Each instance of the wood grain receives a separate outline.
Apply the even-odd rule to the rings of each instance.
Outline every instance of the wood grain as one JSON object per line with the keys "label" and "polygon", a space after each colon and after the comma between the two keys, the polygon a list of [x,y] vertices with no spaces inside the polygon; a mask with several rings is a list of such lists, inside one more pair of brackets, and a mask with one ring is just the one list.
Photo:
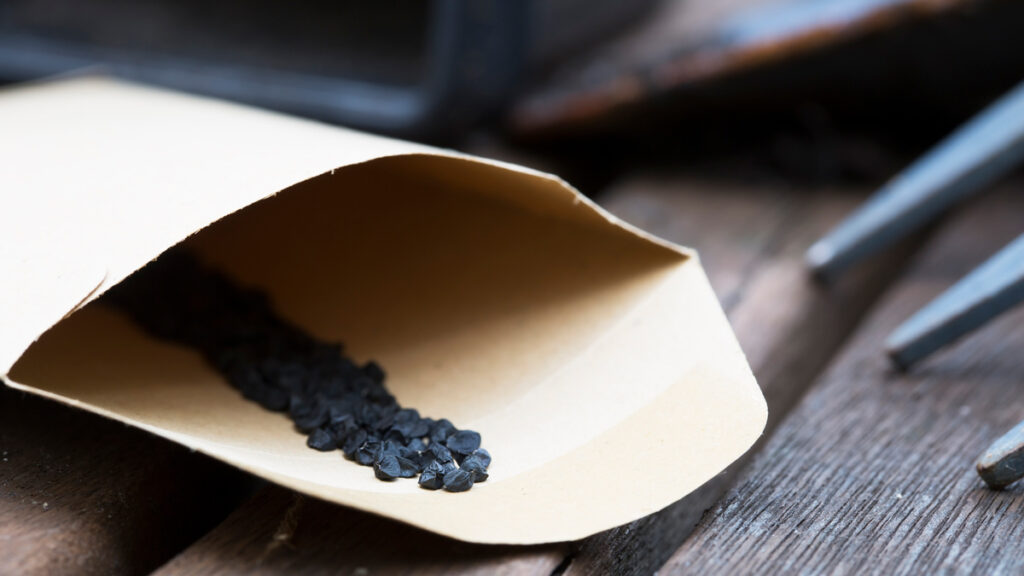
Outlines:
{"label": "wood grain", "polygon": [[221,521],[243,495],[244,476],[203,457],[141,431],[0,386],[0,574],[140,574],[155,568]]}
{"label": "wood grain", "polygon": [[[895,253],[880,265],[864,270],[834,291],[821,292],[808,282],[801,265],[802,249],[861,199],[861,193],[808,195],[776,186],[760,188],[726,186],[668,175],[650,175],[631,179],[612,188],[600,201],[621,217],[666,238],[698,248],[712,282],[736,324],[748,354],[765,374],[760,381],[768,393],[773,423],[800,394],[880,288],[901,256]],[[309,499],[298,512],[289,512],[294,495],[273,488],[241,508],[230,519],[162,569],[158,574],[218,574],[232,571],[277,574],[298,572],[333,573],[364,569],[371,573],[549,574],[566,570],[571,573],[641,573],[654,571],[683,540],[703,512],[726,488],[731,474],[724,474],[690,497],[660,513],[570,547],[565,545],[511,548],[476,546],[451,541],[389,521]],[[279,525],[294,524],[294,535],[285,547],[274,544]],[[786,354],[786,349],[808,343],[808,354]]]}
{"label": "wood grain", "polygon": [[869,573],[886,574],[951,573],[1018,574],[1024,571],[1024,486],[999,493],[986,489],[974,470],[973,461],[987,444],[1019,420],[1024,411],[1022,350],[1024,346],[1024,309],[1018,309],[907,374],[895,373],[882,352],[883,338],[906,317],[1019,233],[1024,219],[1024,200],[1019,182],[972,205],[942,229],[909,273],[902,277],[815,386],[783,424],[745,472],[736,488],[703,522],[659,573]]}
{"label": "wood grain", "polygon": [[265,489],[228,518],[224,523],[158,571],[155,575],[211,574],[311,574],[469,574],[476,575],[549,574],[565,555],[559,546],[547,547],[541,552],[535,547],[487,546],[463,543],[365,513],[316,500],[273,486]]}
{"label": "wood grain", "polygon": [[[916,238],[893,250],[887,256],[859,269],[826,291],[810,282],[803,264],[803,251],[863,199],[861,192],[850,190],[824,190],[799,192],[777,187],[728,187],[668,179],[639,181],[608,198],[606,203],[620,215],[680,243],[696,246],[770,406],[766,437],[809,386],[910,253]],[[583,541],[566,569],[568,574],[646,574],[654,572],[687,537],[704,512],[719,499],[748,460],[746,456],[696,492],[658,513]],[[757,452],[757,445],[747,455]]]}

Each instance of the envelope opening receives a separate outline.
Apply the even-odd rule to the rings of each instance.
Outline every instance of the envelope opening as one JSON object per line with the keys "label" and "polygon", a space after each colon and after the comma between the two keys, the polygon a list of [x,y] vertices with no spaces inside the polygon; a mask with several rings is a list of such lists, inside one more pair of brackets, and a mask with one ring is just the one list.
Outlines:
{"label": "envelope opening", "polygon": [[[568,196],[534,195],[539,182],[493,167],[452,159],[412,156],[384,159],[339,170],[305,182],[226,217],[187,239],[183,246],[242,285],[267,291],[277,312],[321,339],[343,341],[349,354],[361,361],[376,359],[389,374],[387,386],[403,405],[481,432],[496,461],[492,469],[492,483],[545,463],[630,414],[633,407],[607,402],[603,420],[576,422],[568,407],[588,393],[586,383],[553,399],[563,409],[530,414],[526,397],[541,397],[563,370],[591,352],[687,256],[639,238],[604,221],[604,217]],[[268,451],[281,461],[317,459],[361,488],[388,489],[362,480],[368,471],[340,459],[340,453],[321,455],[309,450],[287,420],[241,398],[191,350],[152,338],[100,299],[54,327],[12,369],[13,380],[132,417],[167,430],[188,430],[231,449]],[[531,431],[565,427],[567,434],[543,437]],[[563,419],[537,429],[536,417]]]}
{"label": "envelope opening", "polygon": [[[311,496],[359,508],[467,541],[518,544],[574,540],[639,518],[674,502],[717,474],[752,444],[766,423],[766,404],[697,259],[692,254],[622,224],[551,175],[204,99],[101,79],[82,79],[6,92],[0,114],[10,137],[0,142],[15,169],[4,174],[16,208],[3,230],[17,257],[2,261],[9,307],[0,344],[0,371],[10,386],[79,407],[144,429]],[[388,386],[402,404],[481,432],[493,457],[487,483],[462,494],[426,492],[411,481],[384,483],[337,453],[311,451],[287,418],[244,399],[195,350],[147,336],[129,317],[100,301],[89,302],[183,238],[186,248],[242,285],[266,290],[279,314],[323,339],[342,340],[355,360],[377,359],[389,373]]]}

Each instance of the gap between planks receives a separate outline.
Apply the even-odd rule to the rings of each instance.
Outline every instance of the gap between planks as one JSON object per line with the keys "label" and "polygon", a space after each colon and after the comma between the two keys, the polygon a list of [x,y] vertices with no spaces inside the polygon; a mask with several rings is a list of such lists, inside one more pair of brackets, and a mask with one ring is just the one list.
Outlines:
{"label": "gap between planks", "polygon": [[[802,393],[905,258],[908,250],[898,250],[825,292],[809,284],[802,263],[802,251],[863,198],[863,191],[801,193],[781,187],[724,185],[673,175],[649,175],[629,179],[599,199],[618,216],[667,239],[698,248],[712,283],[724,304],[769,401],[769,431]],[[685,538],[703,512],[719,498],[741,464],[736,464],[692,495],[654,515],[578,543],[528,547],[479,546],[457,542],[345,508],[310,500],[303,505],[287,543],[268,549],[295,495],[271,486],[158,572],[163,575],[243,572],[261,574],[363,572],[371,573],[548,574],[564,570],[567,574],[648,573],[658,568]]]}

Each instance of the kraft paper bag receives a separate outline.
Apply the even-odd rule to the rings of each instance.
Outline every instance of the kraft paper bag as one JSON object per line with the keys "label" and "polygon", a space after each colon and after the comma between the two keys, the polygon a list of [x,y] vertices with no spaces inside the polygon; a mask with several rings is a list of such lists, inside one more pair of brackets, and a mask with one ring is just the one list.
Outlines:
{"label": "kraft paper bag", "polygon": [[[609,215],[556,177],[526,169],[211,100],[98,78],[77,78],[0,91],[0,373],[7,385],[136,426],[298,491],[471,542],[527,544],[578,539],[655,512],[699,487],[747,450],[764,429],[766,404],[694,253],[649,236]],[[428,492],[411,479],[385,483],[340,454],[311,451],[287,418],[242,398],[194,350],[148,336],[127,316],[96,298],[171,247],[183,242],[203,260],[245,286],[265,289],[278,313],[321,338],[342,341],[356,360],[376,359],[389,374],[387,385],[402,405],[480,432],[493,457],[489,480],[466,493]]]}

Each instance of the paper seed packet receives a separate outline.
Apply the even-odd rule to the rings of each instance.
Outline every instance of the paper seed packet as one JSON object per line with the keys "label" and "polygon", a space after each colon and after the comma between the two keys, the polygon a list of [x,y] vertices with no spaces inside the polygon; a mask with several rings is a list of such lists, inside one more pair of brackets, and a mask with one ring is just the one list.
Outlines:
{"label": "paper seed packet", "polygon": [[[556,177],[519,167],[235,105],[101,78],[84,77],[15,87],[0,92],[0,208],[0,374],[7,385],[136,426],[295,490],[466,541],[529,544],[579,539],[650,514],[682,498],[733,462],[761,435],[766,419],[766,404],[694,252],[660,240],[615,219]],[[381,482],[337,452],[315,452],[285,417],[245,399],[193,350],[154,338],[100,298],[105,291],[179,243],[240,284],[267,292],[277,313],[317,337],[346,343],[346,352],[358,360],[373,358],[388,371],[388,388],[402,404],[480,432],[493,458],[487,482],[461,494],[421,490],[414,481]]]}

